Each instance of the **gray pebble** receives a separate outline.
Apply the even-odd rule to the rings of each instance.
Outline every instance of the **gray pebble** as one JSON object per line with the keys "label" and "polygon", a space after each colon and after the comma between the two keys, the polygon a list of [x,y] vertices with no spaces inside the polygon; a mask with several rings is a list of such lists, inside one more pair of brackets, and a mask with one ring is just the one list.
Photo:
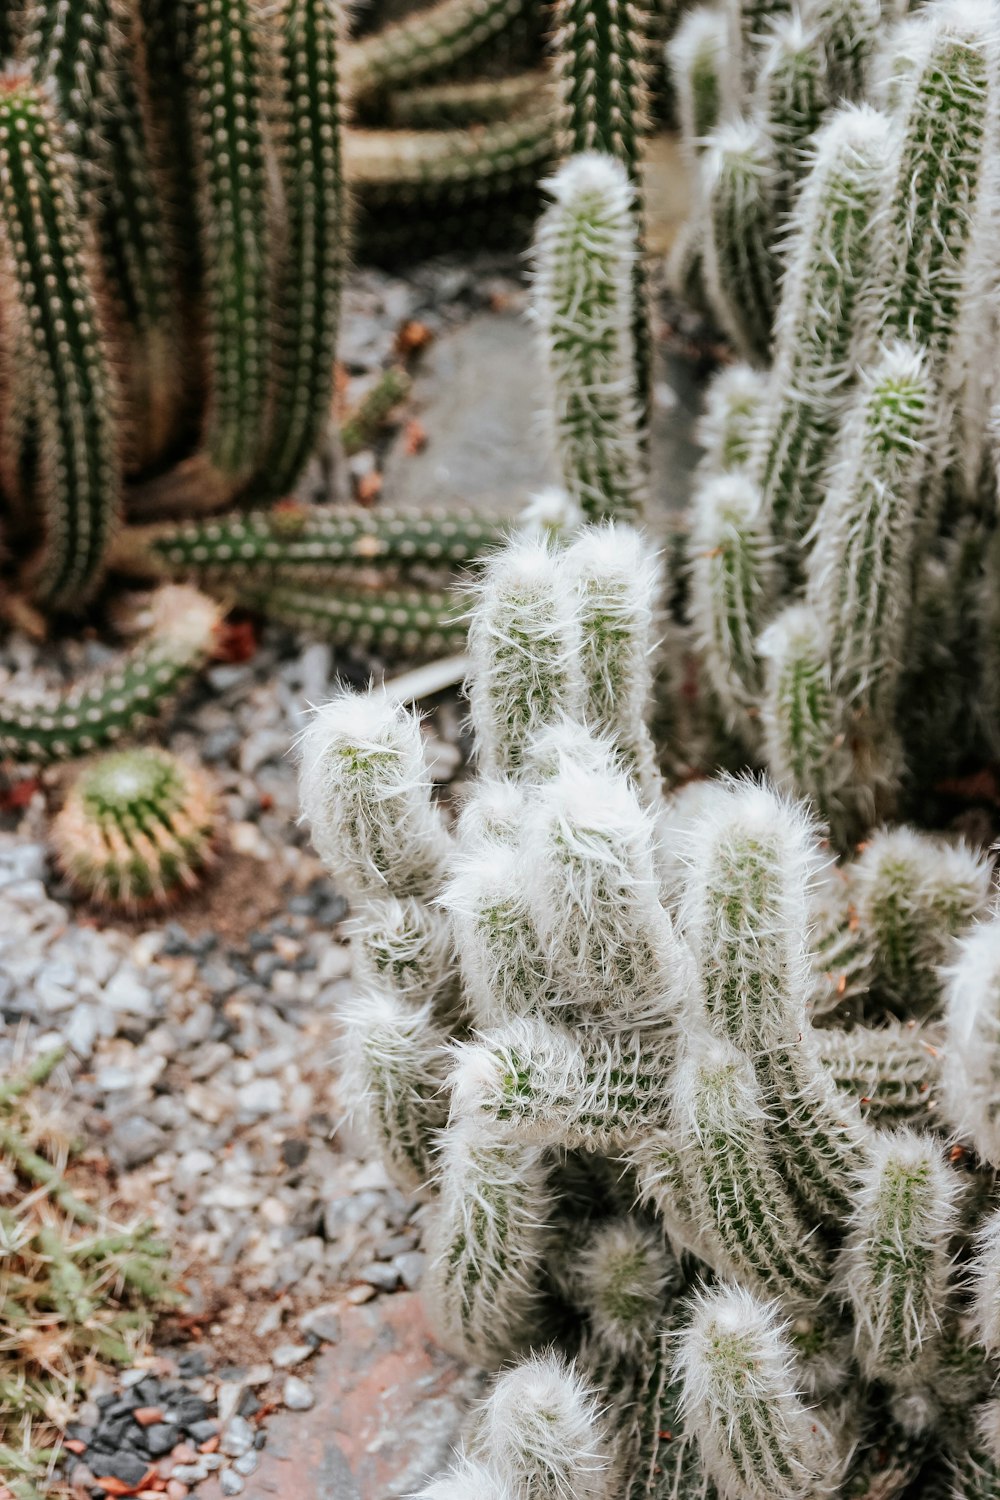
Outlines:
{"label": "gray pebble", "polygon": [[299,1326],[304,1334],[318,1338],[325,1342],[335,1342],[340,1338],[341,1326],[338,1312],[334,1304],[325,1304],[304,1313],[299,1320]]}
{"label": "gray pebble", "polygon": [[282,1390],[282,1402],[289,1410],[306,1411],[313,1407],[315,1400],[314,1394],[306,1382],[295,1376],[289,1375],[284,1382]]}
{"label": "gray pebble", "polygon": [[234,1460],[231,1467],[239,1474],[247,1478],[255,1472],[259,1464],[259,1455],[254,1449]]}
{"label": "gray pebble", "polygon": [[395,1257],[393,1264],[406,1290],[415,1290],[421,1279],[426,1261],[426,1255],[421,1251],[410,1250]]}
{"label": "gray pebble", "polygon": [[277,1347],[272,1353],[272,1361],[275,1366],[280,1369],[290,1368],[303,1362],[314,1352],[312,1344],[285,1344]]}
{"label": "gray pebble", "polygon": [[235,1496],[241,1494],[245,1487],[244,1480],[233,1468],[224,1468],[219,1475],[219,1483],[222,1494],[226,1496]]}
{"label": "gray pebble", "polygon": [[254,1446],[254,1427],[243,1417],[235,1414],[227,1423],[223,1431],[220,1443],[220,1452],[231,1457],[240,1457]]}
{"label": "gray pebble", "polygon": [[202,1461],[194,1464],[178,1465],[172,1469],[171,1477],[182,1483],[190,1485],[196,1484],[207,1478],[209,1471]]}
{"label": "gray pebble", "polygon": [[396,1289],[401,1276],[395,1266],[382,1263],[373,1262],[360,1270],[358,1277],[369,1285],[388,1292]]}

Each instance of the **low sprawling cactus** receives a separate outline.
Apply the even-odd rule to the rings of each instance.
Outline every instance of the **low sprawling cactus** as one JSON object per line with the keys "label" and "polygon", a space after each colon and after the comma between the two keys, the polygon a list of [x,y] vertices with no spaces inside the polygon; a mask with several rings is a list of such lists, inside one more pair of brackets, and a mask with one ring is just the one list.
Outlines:
{"label": "low sprawling cactus", "polygon": [[[303,738],[302,800],[318,853],[353,898],[357,993],[344,1012],[345,1093],[394,1180],[426,1201],[427,1305],[440,1339],[468,1359],[491,1368],[527,1356],[499,1380],[452,1470],[420,1493],[429,1500],[468,1494],[800,1500],[818,1494],[894,1497],[920,1476],[994,1473],[984,1403],[994,1382],[998,1234],[987,1175],[1000,1154],[992,1097],[999,967],[991,865],[972,848],[905,829],[883,832],[835,870],[812,814],[764,782],[729,778],[666,794],[656,774],[645,726],[656,574],[629,529],[605,524],[553,543],[518,539],[486,564],[471,620],[469,690],[479,767],[451,827],[432,798],[417,718],[384,694],[342,697],[318,712]],[[808,654],[790,622],[782,658]]]}
{"label": "low sprawling cactus", "polygon": [[164,906],[196,887],[212,857],[216,815],[214,790],[202,769],[154,746],[104,754],[78,773],[53,824],[51,836],[57,862],[74,887],[89,900],[128,911]]}

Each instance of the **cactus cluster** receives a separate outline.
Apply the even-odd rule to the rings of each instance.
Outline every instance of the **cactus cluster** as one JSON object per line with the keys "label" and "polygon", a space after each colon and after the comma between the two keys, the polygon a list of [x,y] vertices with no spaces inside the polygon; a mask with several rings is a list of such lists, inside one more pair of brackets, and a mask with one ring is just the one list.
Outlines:
{"label": "cactus cluster", "polygon": [[1000,927],[991,862],[967,844],[905,828],[877,832],[861,851],[835,865],[812,813],[764,780],[723,778],[666,791],[649,738],[650,648],[661,579],[646,542],[626,526],[605,523],[558,542],[518,537],[484,566],[470,625],[470,698],[478,775],[464,789],[452,827],[433,801],[417,717],[382,692],[341,697],[318,711],[302,739],[301,794],[317,853],[352,899],[356,992],[343,1013],[344,1095],[395,1182],[425,1199],[426,1305],[442,1343],[488,1369],[517,1360],[476,1415],[453,1469],[420,1492],[428,1500],[469,1495],[716,1496],[732,1500],[904,1494],[993,1495],[1000,1454],[995,1442],[997,1235],[991,1185],[1000,1147],[994,1093],[1000,996]]}
{"label": "cactus cluster", "polygon": [[[816,806],[843,847],[879,820],[918,803],[930,787],[995,755],[995,636],[997,476],[990,419],[995,363],[985,343],[995,325],[997,162],[990,146],[1000,115],[1000,16],[993,5],[933,0],[898,28],[878,24],[879,6],[844,3],[809,8],[768,28],[749,111],[736,118],[729,103],[716,130],[687,142],[701,184],[695,226],[709,299],[751,363],[727,370],[709,391],[702,462],[691,504],[689,617],[713,708],[749,760]],[[812,24],[826,40],[803,51],[851,102],[827,103],[794,153],[797,177],[783,224],[775,221],[770,197],[782,179],[774,155],[773,86],[782,48]],[[722,18],[696,11],[684,24],[672,53],[688,126],[706,115],[706,68],[724,94]],[[757,197],[751,190],[750,160],[760,161]],[[764,259],[782,268],[776,282]]]}

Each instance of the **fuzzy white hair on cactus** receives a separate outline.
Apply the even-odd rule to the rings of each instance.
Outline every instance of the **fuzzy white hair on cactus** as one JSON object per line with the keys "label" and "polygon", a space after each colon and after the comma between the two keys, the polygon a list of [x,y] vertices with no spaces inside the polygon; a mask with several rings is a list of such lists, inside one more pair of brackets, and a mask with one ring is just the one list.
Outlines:
{"label": "fuzzy white hair on cactus", "polygon": [[801,1399],[785,1322],[776,1303],[759,1299],[741,1286],[724,1284],[697,1293],[689,1325],[680,1338],[677,1366],[682,1382],[685,1426],[697,1439],[705,1467],[726,1500],[800,1500],[834,1493],[843,1470],[843,1456],[818,1411]]}
{"label": "fuzzy white hair on cactus", "polygon": [[510,1476],[499,1473],[486,1462],[460,1454],[445,1474],[429,1482],[411,1496],[408,1500],[521,1500],[521,1494],[514,1486]]}
{"label": "fuzzy white hair on cactus", "polygon": [[506,845],[476,846],[460,851],[453,862],[452,878],[439,899],[450,917],[467,992],[478,1026],[491,1026],[536,1009],[546,1002],[549,992],[547,966],[541,953],[530,903],[526,897],[525,859],[519,850]]}
{"label": "fuzzy white hair on cactus", "polygon": [[583,524],[584,518],[582,510],[576,500],[562,486],[548,485],[532,493],[520,512],[519,518],[519,529],[527,535],[558,539],[572,535]]}
{"label": "fuzzy white hair on cactus", "polygon": [[1000,918],[995,917],[975,928],[956,945],[953,961],[942,970],[945,1001],[946,1044],[944,1050],[941,1099],[943,1112],[961,1140],[969,1141],[983,1160],[995,1167],[1000,1166],[1000,945]]}
{"label": "fuzzy white hair on cactus", "polygon": [[707,132],[715,125],[724,102],[727,62],[726,20],[719,11],[706,5],[698,5],[686,12],[665,48],[665,56],[678,100],[681,135],[690,166],[694,166]]}
{"label": "fuzzy white hair on cactus", "polygon": [[316,711],[300,738],[300,797],[304,818],[309,822],[314,846],[330,873],[357,893],[432,895],[442,879],[451,841],[431,797],[431,783],[423,754],[419,715],[397,703],[383,690],[361,695],[346,693]]}

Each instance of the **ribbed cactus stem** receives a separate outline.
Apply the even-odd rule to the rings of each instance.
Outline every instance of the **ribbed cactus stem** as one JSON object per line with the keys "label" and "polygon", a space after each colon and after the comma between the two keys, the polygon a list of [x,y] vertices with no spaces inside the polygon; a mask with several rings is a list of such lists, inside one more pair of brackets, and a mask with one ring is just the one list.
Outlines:
{"label": "ribbed cactus stem", "polygon": [[672,1049],[653,1032],[646,1041],[642,1031],[606,1039],[594,1031],[575,1032],[536,1017],[516,1020],[461,1047],[451,1079],[453,1113],[476,1124],[485,1140],[507,1139],[568,1149],[615,1152],[639,1132],[665,1123],[670,1103]]}
{"label": "ribbed cactus stem", "polygon": [[263,68],[270,43],[263,30],[263,14],[257,0],[195,0],[192,45],[193,90],[191,112],[198,157],[199,214],[205,271],[206,344],[209,369],[209,403],[203,440],[208,459],[226,486],[237,487],[249,478],[266,420],[267,368],[271,344],[268,287],[269,276],[267,227],[271,213],[264,134]]}
{"label": "ribbed cactus stem", "polygon": [[533,306],[546,375],[555,448],[564,486],[588,518],[634,520],[641,511],[647,482],[641,436],[642,416],[634,387],[634,270],[637,252],[632,207],[634,191],[621,164],[608,156],[590,152],[571,158],[546,185],[553,201],[540,220],[536,237]]}
{"label": "ribbed cactus stem", "polygon": [[994,917],[971,930],[952,951],[952,961],[943,972],[945,1003],[945,1036],[941,1099],[943,1114],[962,1140],[969,1140],[982,1160],[992,1166],[1000,1165],[1000,1098],[997,1085],[1000,1074],[1000,919]]}
{"label": "ribbed cactus stem", "polygon": [[792,10],[792,0],[723,0],[723,9],[727,24],[728,50],[732,71],[731,86],[736,94],[751,87],[759,72],[762,50],[774,25]]}
{"label": "ribbed cactus stem", "polygon": [[71,152],[80,207],[96,231],[103,264],[102,286],[124,328],[115,335],[126,360],[130,458],[157,456],[169,436],[178,401],[179,355],[176,300],[162,191],[154,167],[138,63],[138,40],[134,18],[120,0],[91,0],[83,5],[69,0],[31,0],[24,18],[23,56],[31,60],[38,81],[50,85],[57,100],[67,148]]}
{"label": "ribbed cactus stem", "polygon": [[793,10],[792,15],[779,17],[766,35],[761,67],[755,90],[755,99],[760,118],[771,141],[774,167],[774,215],[778,233],[782,231],[794,198],[796,184],[809,163],[805,147],[819,126],[831,99],[817,28],[806,24],[798,12]]}
{"label": "ribbed cactus stem", "polygon": [[646,724],[652,689],[650,657],[653,647],[653,617],[661,586],[659,571],[648,543],[628,528],[609,526],[584,531],[566,551],[563,562],[576,586],[581,637],[581,663],[585,686],[582,718],[595,734],[608,736],[614,742],[622,761],[648,800],[656,802],[660,789],[655,747]]}
{"label": "ribbed cactus stem", "polygon": [[763,511],[760,490],[745,473],[734,471],[706,478],[696,493],[690,545],[691,567],[690,611],[709,683],[730,727],[750,746],[759,742],[758,706],[763,682],[757,641],[772,606],[774,579],[771,541]]}
{"label": "ribbed cactus stem", "polygon": [[443,1138],[439,1160],[440,1192],[428,1217],[427,1248],[430,1260],[424,1291],[436,1333],[448,1347],[476,1364],[496,1364],[538,1337],[541,1300],[539,1285],[550,1236],[547,1220],[550,1204],[547,1155],[536,1147],[483,1143],[463,1128],[451,1128]]}
{"label": "ribbed cactus stem", "polygon": [[884,1026],[823,1029],[815,1034],[820,1059],[839,1089],[856,1099],[866,1120],[880,1125],[909,1124],[924,1126],[938,1122],[944,1113],[942,1105],[942,1072],[947,1056],[944,1039],[939,1029],[893,1020]]}
{"label": "ribbed cactus stem", "polygon": [[14,72],[0,78],[0,241],[4,265],[3,322],[17,339],[20,355],[14,373],[14,382],[29,381],[39,442],[38,485],[44,535],[30,587],[40,603],[59,608],[77,608],[93,593],[101,578],[120,503],[121,480],[112,377],[105,356],[84,237],[55,110],[45,88]]}
{"label": "ribbed cactus stem", "polygon": [[394,1182],[405,1191],[413,1192],[425,1187],[434,1175],[437,1134],[447,1121],[447,1102],[442,1088],[448,1059],[444,1035],[432,1023],[429,1007],[416,1008],[386,988],[362,991],[343,1012],[343,1086],[345,1103],[361,1118],[364,1131]]}
{"label": "ribbed cactus stem", "polygon": [[953,390],[962,366],[962,336],[968,329],[966,301],[975,291],[975,262],[982,241],[976,237],[993,233],[983,206],[991,189],[992,156],[997,120],[998,58],[1000,27],[994,8],[969,0],[945,0],[921,11],[918,23],[905,28],[906,64],[898,112],[902,134],[885,211],[886,265],[882,276],[888,293],[883,318],[887,334],[916,342],[926,351],[930,370],[946,395]]}
{"label": "ribbed cactus stem", "polygon": [[757,649],[766,666],[762,708],[765,759],[769,773],[780,787],[810,802],[831,827],[839,844],[843,835],[841,795],[850,778],[851,766],[840,725],[841,713],[832,692],[829,646],[815,611],[806,605],[793,605],[782,611],[759,638]]}
{"label": "ribbed cactus stem", "polygon": [[337,53],[342,39],[341,8],[336,0],[283,0],[272,23],[277,27],[280,80],[277,105],[279,125],[278,162],[285,204],[283,256],[278,279],[280,315],[275,319],[273,360],[270,367],[269,430],[261,461],[260,487],[279,497],[288,491],[324,435],[330,420],[340,296],[347,236],[341,153],[341,105]]}
{"label": "ribbed cactus stem", "polygon": [[994,1399],[984,1403],[973,1414],[973,1428],[968,1447],[951,1457],[949,1477],[951,1487],[945,1492],[948,1500],[993,1500],[1000,1491],[1000,1401]]}
{"label": "ribbed cactus stem", "polygon": [[981,854],[966,846],[900,828],[874,834],[853,868],[853,887],[859,921],[873,949],[872,985],[883,1003],[905,1015],[920,1017],[937,1007],[942,991],[939,968],[952,954],[952,940],[988,912],[991,889],[991,866]]}
{"label": "ribbed cactus stem", "polygon": [[466,989],[478,1026],[497,1025],[513,1017],[537,1012],[552,998],[552,989],[525,889],[524,861],[519,849],[485,842],[471,848],[463,843],[453,865],[453,878],[441,897],[451,917]]}
{"label": "ribbed cactus stem", "polygon": [[123,657],[63,692],[46,692],[31,696],[13,691],[0,693],[0,756],[21,762],[51,763],[86,754],[141,733],[174,699],[210,656],[219,619],[218,606],[190,587],[169,585],[159,589],[153,600],[149,633]]}
{"label": "ribbed cactus stem", "polygon": [[794,208],[780,303],[776,317],[774,366],[755,445],[754,470],[759,479],[775,536],[795,572],[797,549],[810,528],[826,490],[823,476],[838,420],[871,319],[872,273],[878,242],[878,207],[890,156],[892,136],[889,121],[869,107],[841,109],[816,137],[811,167]]}
{"label": "ribbed cactus stem", "polygon": [[774,167],[770,142],[761,125],[745,119],[726,121],[712,132],[705,155],[705,218],[704,273],[707,292],[714,312],[743,355],[754,362],[763,361],[769,349],[776,269],[772,252]]}
{"label": "ribbed cactus stem", "polygon": [[949,1239],[956,1226],[957,1178],[948,1171],[941,1148],[932,1138],[904,1130],[877,1138],[870,1163],[863,1173],[851,1230],[843,1254],[843,1286],[855,1318],[857,1355],[866,1376],[903,1388],[932,1384],[938,1343],[948,1311],[951,1257]]}
{"label": "ribbed cactus stem", "polygon": [[791,1346],[777,1308],[737,1286],[722,1285],[699,1294],[680,1345],[678,1364],[683,1381],[684,1424],[696,1437],[706,1470],[726,1500],[795,1500],[833,1491],[842,1464],[836,1441],[819,1414],[800,1396]]}
{"label": "ribbed cactus stem", "polygon": [[659,902],[654,850],[654,825],[626,778],[609,763],[604,770],[569,765],[539,789],[524,841],[526,892],[555,984],[569,1003],[617,1028],[642,1022],[668,1026],[673,1023],[688,976],[687,956]]}
{"label": "ribbed cactus stem", "polygon": [[680,1266],[656,1231],[631,1216],[604,1222],[591,1232],[580,1251],[572,1256],[568,1272],[572,1287],[574,1304],[587,1314],[595,1339],[607,1350],[625,1359],[640,1362],[650,1345],[670,1296],[684,1282]]}
{"label": "ribbed cactus stem", "polygon": [[712,1262],[721,1273],[734,1271],[767,1296],[778,1294],[800,1305],[811,1305],[830,1277],[825,1254],[785,1186],[781,1160],[776,1157],[770,1135],[768,1113],[749,1061],[728,1042],[698,1034],[693,1037],[674,1074],[675,1102],[674,1140],[689,1203],[685,1218],[692,1217]]}
{"label": "ribbed cactus stem", "polygon": [[364,696],[347,693],[318,709],[301,738],[300,796],[316,850],[333,875],[361,894],[434,896],[443,883],[450,842],[437,808],[432,804],[429,776],[423,755],[418,716],[392,700],[387,693],[374,691]]}
{"label": "ribbed cactus stem", "polygon": [[971,1318],[977,1339],[994,1357],[1000,1349],[1000,1210],[993,1210],[981,1224],[976,1237],[971,1269],[972,1302]]}
{"label": "ribbed cactus stem", "polygon": [[677,99],[677,107],[682,140],[692,168],[703,150],[706,136],[718,124],[724,107],[727,81],[725,74],[726,58],[726,29],[724,15],[706,5],[698,5],[684,15],[666,49],[667,60]]}
{"label": "ribbed cactus stem", "polygon": [[772,1116],[773,1152],[789,1191],[810,1211],[837,1219],[849,1209],[866,1138],[859,1118],[823,1070],[806,1013],[813,978],[805,940],[810,918],[808,895],[816,879],[815,834],[803,812],[765,787],[749,784],[736,788],[729,799],[694,822],[687,847],[692,874],[682,908],[682,927],[697,954],[702,1008],[717,1035],[725,1037],[752,1059],[765,1106]]}
{"label": "ribbed cactus stem", "polygon": [[273,620],[345,647],[359,648],[392,657],[433,658],[463,651],[467,639],[462,597],[443,589],[338,588],[328,593],[309,586],[247,584],[238,591],[239,602]]}
{"label": "ribbed cactus stem", "polygon": [[469,633],[469,650],[473,667],[469,692],[481,769],[489,773],[515,774],[521,769],[529,739],[547,724],[564,715],[573,716],[580,710],[584,691],[579,659],[579,626],[575,591],[557,556],[544,540],[526,540],[514,543],[494,558],[485,570]]}
{"label": "ribbed cactus stem", "polygon": [[867,371],[845,423],[827,499],[820,514],[816,544],[808,564],[807,600],[817,614],[831,650],[832,683],[870,735],[892,720],[906,628],[911,585],[909,569],[916,537],[919,495],[933,419],[933,392],[923,355],[903,344],[886,349]]}
{"label": "ribbed cactus stem", "polygon": [[416,1004],[431,1001],[449,981],[454,970],[450,926],[443,913],[411,897],[401,900],[388,896],[368,898],[355,914],[350,930],[354,979],[375,989],[385,987],[395,994]]}
{"label": "ribbed cactus stem", "polygon": [[369,513],[359,507],[292,506],[128,530],[119,545],[127,561],[134,555],[141,566],[148,556],[152,565],[176,578],[192,578],[218,585],[266,585],[276,581],[296,585],[329,580],[336,572],[357,564],[392,563],[464,564],[503,538],[506,520],[471,511],[432,509],[412,513],[380,508]]}
{"label": "ribbed cactus stem", "polygon": [[887,8],[877,0],[805,0],[804,12],[808,23],[816,28],[825,69],[829,96],[835,100],[859,101],[866,93],[869,67],[883,25],[892,17],[885,14]]}
{"label": "ribbed cactus stem", "polygon": [[470,54],[492,42],[524,13],[527,0],[439,0],[435,4],[418,10],[358,41],[347,49],[344,68],[353,98],[360,100],[400,84],[408,87],[428,75],[446,74]]}
{"label": "ribbed cactus stem", "polygon": [[698,425],[698,440],[704,451],[702,463],[707,474],[747,468],[751,460],[757,427],[762,417],[769,384],[767,375],[744,363],[736,363],[723,369],[713,376],[706,389],[703,412]]}
{"label": "ribbed cactus stem", "polygon": [[530,1356],[498,1378],[493,1391],[477,1414],[470,1446],[473,1456],[484,1458],[507,1482],[512,1496],[554,1500],[604,1500],[608,1493],[608,1452],[600,1401],[576,1369],[555,1352]]}

